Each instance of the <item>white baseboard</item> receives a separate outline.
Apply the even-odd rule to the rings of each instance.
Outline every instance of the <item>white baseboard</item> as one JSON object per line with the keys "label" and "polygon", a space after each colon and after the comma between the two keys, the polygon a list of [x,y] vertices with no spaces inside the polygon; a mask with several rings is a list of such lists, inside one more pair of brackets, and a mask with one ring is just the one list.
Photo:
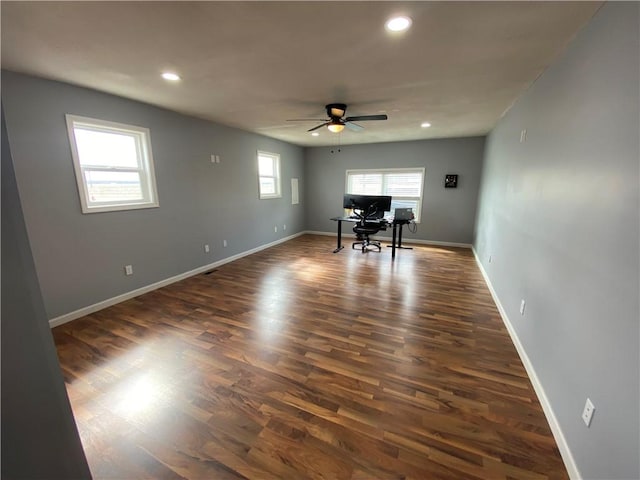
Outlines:
{"label": "white baseboard", "polygon": [[82,317],[103,309],[168,285],[182,280],[192,276],[197,275],[244,257],[287,241],[305,234],[305,232],[301,232],[235,255],[220,260],[154,283],[102,301],[97,303],[54,318],[49,320],[50,329]]}
{"label": "white baseboard", "polygon": [[576,464],[568,444],[553,410],[552,406],[536,373],[532,363],[527,354],[495,291],[489,278],[473,246],[472,250],[477,264],[482,274],[509,334],[523,364],[541,405],[568,472],[569,476],[572,480],[580,480],[582,477]]}
{"label": "white baseboard", "polygon": [[466,248],[471,249],[473,245],[466,243],[449,242],[429,240],[413,239],[408,240],[404,239],[402,243],[431,245],[435,246],[452,247]]}
{"label": "white baseboard", "polygon": [[317,235],[328,236],[337,237],[337,233],[336,232],[332,232],[312,231],[306,231],[303,233],[308,234]]}
{"label": "white baseboard", "polygon": [[[403,238],[403,246],[405,243],[410,244],[420,244],[425,245],[444,246],[466,248],[472,248],[472,244],[464,243],[447,242],[427,240],[417,239],[409,239]],[[303,233],[309,234],[327,236],[337,237],[337,232],[307,231]],[[391,242],[391,237],[379,235],[375,237],[387,241]],[[343,240],[345,237],[348,234],[343,234]]]}

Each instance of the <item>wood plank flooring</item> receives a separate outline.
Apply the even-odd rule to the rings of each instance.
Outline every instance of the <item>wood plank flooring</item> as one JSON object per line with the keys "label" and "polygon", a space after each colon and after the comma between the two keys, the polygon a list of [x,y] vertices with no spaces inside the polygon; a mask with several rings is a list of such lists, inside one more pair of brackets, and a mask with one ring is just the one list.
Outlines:
{"label": "wood plank flooring", "polygon": [[335,238],[307,235],[201,274],[58,327],[53,331],[72,406],[94,479],[113,479],[567,479],[567,474],[536,396],[469,249],[426,246],[400,251],[392,263],[390,248],[364,254],[348,247],[333,255]]}

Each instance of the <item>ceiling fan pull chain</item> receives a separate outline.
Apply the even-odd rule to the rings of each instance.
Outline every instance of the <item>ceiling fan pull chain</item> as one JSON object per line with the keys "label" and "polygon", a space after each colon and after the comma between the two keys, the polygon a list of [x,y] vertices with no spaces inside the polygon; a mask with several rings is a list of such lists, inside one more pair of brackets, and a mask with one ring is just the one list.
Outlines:
{"label": "ceiling fan pull chain", "polygon": [[341,151],[341,134],[338,135],[338,139],[337,152],[333,147],[330,151],[330,153],[340,153]]}

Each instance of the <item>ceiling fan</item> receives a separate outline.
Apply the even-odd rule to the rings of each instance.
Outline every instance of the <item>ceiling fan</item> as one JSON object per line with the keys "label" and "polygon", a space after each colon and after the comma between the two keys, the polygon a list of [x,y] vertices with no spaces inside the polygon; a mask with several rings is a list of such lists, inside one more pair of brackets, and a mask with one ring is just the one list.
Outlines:
{"label": "ceiling fan", "polygon": [[333,133],[339,133],[346,127],[353,131],[358,131],[363,130],[364,127],[352,122],[358,121],[387,120],[387,114],[371,115],[355,116],[345,117],[347,106],[346,104],[338,103],[332,103],[325,106],[328,119],[292,119],[286,121],[322,121],[323,123],[308,130],[309,133],[325,126]]}

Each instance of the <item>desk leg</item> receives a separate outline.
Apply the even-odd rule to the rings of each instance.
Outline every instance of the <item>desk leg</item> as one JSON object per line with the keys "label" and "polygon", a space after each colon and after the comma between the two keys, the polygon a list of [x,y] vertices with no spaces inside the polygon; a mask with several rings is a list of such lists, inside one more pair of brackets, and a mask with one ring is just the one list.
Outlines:
{"label": "desk leg", "polygon": [[338,219],[337,224],[338,222],[337,241],[337,248],[332,253],[336,253],[343,249],[341,242],[341,241],[342,221]]}
{"label": "desk leg", "polygon": [[413,249],[413,247],[408,247],[402,246],[402,235],[403,223],[398,223],[398,224],[394,224],[394,229],[396,225],[400,226],[399,227],[398,236],[398,241],[396,246],[394,241],[394,245],[388,246],[389,247],[400,249]]}
{"label": "desk leg", "polygon": [[402,232],[403,226],[401,223],[400,226],[398,239],[398,243],[397,248],[404,249],[414,249],[411,247],[406,247],[402,246]]}
{"label": "desk leg", "polygon": [[392,233],[392,246],[391,244],[392,252],[392,260],[396,259],[395,258],[396,242],[396,236],[397,224],[395,223],[393,224]]}

